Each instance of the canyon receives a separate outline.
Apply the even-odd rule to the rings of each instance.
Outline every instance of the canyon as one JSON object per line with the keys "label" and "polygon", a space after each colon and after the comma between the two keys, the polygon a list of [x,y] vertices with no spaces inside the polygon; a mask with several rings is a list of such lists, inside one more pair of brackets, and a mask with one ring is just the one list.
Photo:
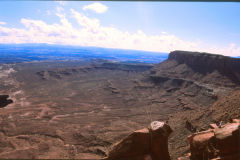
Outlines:
{"label": "canyon", "polygon": [[145,128],[153,121],[159,121],[170,126],[172,131],[168,138],[169,158],[176,159],[190,152],[191,148],[186,140],[187,136],[209,129],[209,124],[214,123],[218,126],[227,124],[230,120],[240,118],[239,98],[240,82],[240,59],[207,53],[180,51],[174,51],[169,54],[168,59],[160,63],[156,64],[125,62],[117,62],[109,60],[95,59],[87,61],[32,61],[17,63],[1,64],[0,71],[0,93],[1,97],[0,120],[0,158],[49,158],[88,159],[100,159],[108,156],[115,143],[120,141],[135,131]]}

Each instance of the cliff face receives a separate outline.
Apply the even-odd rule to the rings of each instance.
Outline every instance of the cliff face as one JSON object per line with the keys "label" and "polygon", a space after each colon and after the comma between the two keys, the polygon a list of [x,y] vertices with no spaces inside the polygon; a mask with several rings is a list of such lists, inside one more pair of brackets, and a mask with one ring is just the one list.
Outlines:
{"label": "cliff face", "polygon": [[197,52],[179,51],[174,51],[169,54],[168,59],[164,62],[157,65],[153,68],[151,73],[153,78],[160,77],[166,77],[179,78],[190,81],[197,82],[203,84],[209,84],[214,85],[220,87],[220,86],[227,87],[235,87],[240,84],[240,59],[236,58],[233,58],[225,56],[206,53]]}
{"label": "cliff face", "polygon": [[[170,114],[168,122],[174,131],[169,138],[169,147],[171,155],[175,159],[180,155],[186,152],[188,148],[186,142],[182,140],[189,134],[194,131],[205,130],[209,123],[218,122],[225,119],[234,118],[239,118],[239,109],[238,104],[225,109],[226,104],[215,107],[210,107],[217,101],[222,101],[222,99],[240,87],[240,60],[236,58],[197,52],[175,51],[170,53],[168,59],[163,62],[156,65],[145,75],[145,81],[150,83],[159,88],[159,93],[164,95],[162,97],[170,99],[163,104],[166,106],[173,106],[173,108],[181,107],[176,114]],[[164,94],[164,92],[168,93],[170,95]],[[178,100],[178,102],[174,101]]]}
{"label": "cliff face", "polygon": [[209,72],[214,71],[212,70],[217,70],[221,72],[236,72],[240,73],[240,69],[239,71],[240,65],[240,59],[236,58],[233,58],[225,56],[213,54],[198,52],[178,51],[174,51],[169,54],[168,60],[175,60],[179,63],[181,64],[184,63],[192,67],[196,67],[194,68],[200,67],[202,67],[198,69],[203,71],[206,70]]}

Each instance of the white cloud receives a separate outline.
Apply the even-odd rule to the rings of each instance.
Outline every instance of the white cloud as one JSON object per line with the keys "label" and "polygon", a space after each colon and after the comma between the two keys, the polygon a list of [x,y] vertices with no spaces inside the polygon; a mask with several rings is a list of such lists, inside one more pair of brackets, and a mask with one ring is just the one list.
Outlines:
{"label": "white cloud", "polygon": [[94,2],[96,3],[91,3],[93,4],[83,6],[83,7],[84,12],[86,10],[91,10],[97,13],[103,13],[107,11],[108,7],[98,2]]}
{"label": "white cloud", "polygon": [[232,56],[240,56],[240,46],[233,43],[225,46],[213,46],[200,41],[187,41],[180,38],[172,34],[163,32],[158,35],[149,35],[145,33],[141,30],[136,31],[135,33],[131,33],[124,31],[112,26],[102,26],[99,20],[94,18],[90,18],[81,13],[71,9],[71,15],[76,21],[79,26],[75,27],[70,23],[67,17],[62,9],[58,9],[56,16],[61,20],[57,23],[52,24],[48,24],[41,20],[35,20],[23,18],[22,17],[21,22],[24,26],[24,29],[16,28],[12,28],[4,26],[0,26],[0,43],[39,43],[60,44],[71,45],[90,46],[94,46],[112,48],[133,49],[150,51],[163,52],[169,52],[175,50],[180,50],[197,51],[214,53]]}
{"label": "white cloud", "polygon": [[72,13],[74,18],[76,19],[78,24],[83,27],[84,27],[89,30],[95,30],[99,28],[100,24],[98,19],[91,19],[85,16],[79,12],[75,11],[76,10],[71,9],[71,13]]}
{"label": "white cloud", "polygon": [[0,25],[5,25],[6,23],[7,22],[0,21]]}

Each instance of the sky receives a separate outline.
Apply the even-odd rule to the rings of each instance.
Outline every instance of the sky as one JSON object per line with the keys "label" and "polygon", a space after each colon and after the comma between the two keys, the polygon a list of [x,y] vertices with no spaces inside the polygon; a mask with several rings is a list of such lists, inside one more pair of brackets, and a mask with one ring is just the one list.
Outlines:
{"label": "sky", "polygon": [[93,46],[111,48],[130,49],[159,52],[169,52],[175,50],[182,50],[207,52],[231,56],[240,56],[240,3],[236,2],[131,2],[83,1],[8,1],[0,1],[0,43],[42,43],[66,45],[89,46]]}

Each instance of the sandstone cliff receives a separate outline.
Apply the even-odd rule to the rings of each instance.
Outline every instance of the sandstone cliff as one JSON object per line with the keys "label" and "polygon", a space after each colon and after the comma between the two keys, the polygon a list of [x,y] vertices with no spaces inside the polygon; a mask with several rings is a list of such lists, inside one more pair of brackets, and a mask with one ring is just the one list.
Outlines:
{"label": "sandstone cliff", "polygon": [[162,63],[159,64],[151,71],[153,79],[159,77],[165,77],[186,80],[194,82],[197,82],[201,84],[207,84],[216,86],[235,87],[240,84],[240,58],[233,58],[225,56],[206,53],[196,52],[178,51],[174,51],[169,54],[168,59]]}
{"label": "sandstone cliff", "polygon": [[221,72],[227,71],[236,72],[240,73],[239,69],[240,67],[240,59],[238,58],[233,58],[221,55],[213,54],[198,52],[178,51],[174,51],[170,53],[168,59],[171,60],[175,60],[179,63],[184,63],[195,68],[200,67],[202,67],[198,69],[203,71],[206,70],[208,71],[206,72],[210,72],[213,70],[218,70]]}

